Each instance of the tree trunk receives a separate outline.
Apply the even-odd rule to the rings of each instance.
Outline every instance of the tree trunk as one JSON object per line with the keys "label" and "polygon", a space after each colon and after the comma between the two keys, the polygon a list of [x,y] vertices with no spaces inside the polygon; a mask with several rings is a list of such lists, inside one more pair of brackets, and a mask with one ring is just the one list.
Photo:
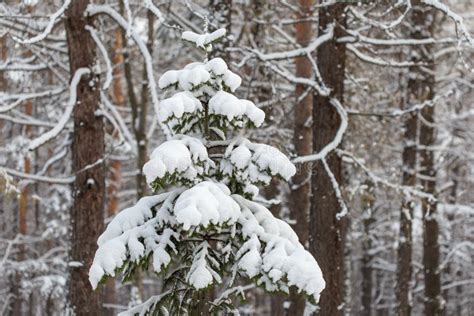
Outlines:
{"label": "tree trunk", "polygon": [[[311,180],[312,191],[310,221],[310,250],[320,265],[326,282],[326,288],[322,293],[319,305],[321,315],[342,315],[344,311],[344,250],[346,223],[344,218],[337,220],[336,215],[340,210],[340,204],[335,194],[331,180],[321,161],[316,161]],[[323,33],[330,24],[336,23],[334,39],[321,45],[317,51],[317,64],[324,83],[331,89],[331,97],[326,97],[317,94],[313,94],[313,151],[318,152],[333,139],[340,125],[340,118],[336,110],[330,103],[330,98],[337,98],[342,104],[343,100],[345,61],[345,44],[336,42],[337,38],[344,35],[345,17],[344,11],[347,4],[340,3],[319,9],[319,34]],[[333,152],[326,159],[328,165],[338,183],[342,183],[342,175],[341,158]]]}
{"label": "tree trunk", "polygon": [[[440,254],[438,238],[439,234],[439,226],[436,211],[436,202],[426,198],[422,200],[423,222],[423,259],[425,286],[425,314],[436,316],[442,314],[443,304],[443,299],[441,290],[440,271],[439,266]],[[436,141],[435,120],[435,106],[426,106],[421,110],[421,114],[419,133],[421,149],[420,150],[420,172],[421,183],[424,191],[429,194],[436,195],[436,168],[434,158],[434,152],[430,147],[434,146]],[[413,69],[416,74],[413,86],[412,95],[417,104],[434,99],[435,80],[434,75],[435,70],[431,44],[424,47],[419,47],[417,56],[427,65]],[[435,19],[433,10],[427,7],[415,6],[413,10],[414,33],[412,38],[432,38],[433,28]],[[418,5],[417,0],[413,3]]]}
{"label": "tree trunk", "polygon": [[[28,233],[28,209],[30,189],[29,184],[25,184],[21,190],[18,205],[18,233],[25,237]],[[25,304],[26,302],[21,296],[18,290],[14,303],[13,315],[21,315],[26,312]],[[20,243],[18,246],[17,262],[21,262],[27,259],[27,255],[26,254],[27,248],[25,243]],[[29,156],[25,155],[23,159],[23,172],[27,174],[31,173],[31,161]],[[33,114],[33,105],[30,99],[25,104],[25,113],[30,116]],[[16,272],[16,287],[21,288],[22,277],[21,272]],[[31,138],[31,126],[25,126],[25,138]]]}
{"label": "tree trunk", "polygon": [[[97,239],[103,228],[105,191],[105,173],[103,161],[104,155],[104,134],[102,117],[96,115],[100,100],[98,77],[93,73],[82,77],[77,87],[77,101],[74,110],[74,131],[72,149],[73,170],[75,177],[73,188],[73,194],[74,200],[71,212],[71,245],[70,260],[81,263],[81,266],[72,268],[69,283],[69,303],[77,315],[91,315],[96,314],[101,310],[100,293],[93,291],[88,281],[88,271],[97,247]],[[72,75],[80,68],[85,67],[93,69],[96,54],[95,44],[85,26],[93,24],[90,18],[85,17],[84,12],[89,2],[88,0],[74,0],[67,10],[65,22],[69,52],[70,70]],[[96,83],[91,86],[90,81]]]}
{"label": "tree trunk", "polygon": [[[425,107],[418,113],[413,113],[406,123],[405,140],[406,144],[403,155],[404,175],[404,185],[415,186],[419,172],[424,192],[436,194],[436,173],[434,167],[434,159],[433,152],[425,147],[434,145],[435,138],[435,132],[432,124],[434,120],[434,107]],[[435,216],[436,206],[434,202],[424,198],[422,202],[423,220],[423,260],[425,280],[425,312],[429,315],[440,315],[442,300],[439,269],[439,249],[438,238],[439,230],[437,221]],[[412,233],[413,201],[408,200],[403,203],[401,214],[399,250],[398,292],[399,315],[409,315],[411,311],[411,285],[412,269],[411,265],[412,251]],[[434,86],[435,82],[433,73],[434,69],[431,45],[413,47],[412,61],[426,64],[422,67],[417,65],[410,67],[409,72],[407,103],[410,106],[432,100],[434,96]],[[431,38],[434,16],[433,11],[425,6],[421,6],[419,1],[414,1],[411,18],[412,29],[410,37],[416,39]],[[418,142],[421,146],[419,153],[419,171],[417,171],[417,164]]]}
{"label": "tree trunk", "polygon": [[[123,50],[123,44],[120,29],[116,29],[114,37],[114,51],[113,62],[114,66],[113,71],[114,79],[112,87],[112,99],[114,104],[118,107],[124,107],[125,100],[122,89],[122,82],[123,74],[122,65],[124,61]],[[113,216],[118,212],[119,204],[119,200],[118,195],[120,187],[121,178],[121,171],[122,165],[120,160],[112,160],[110,166],[110,183],[107,189],[107,216],[109,217]],[[112,304],[116,304],[116,294],[115,279],[111,278],[107,280],[104,291],[104,303]],[[104,314],[112,316],[114,313],[114,309],[108,308],[104,310]]]}
{"label": "tree trunk", "polygon": [[[126,82],[128,98],[132,112],[132,127],[137,145],[137,158],[136,163],[137,169],[136,180],[137,200],[146,195],[147,193],[147,185],[145,177],[142,171],[143,166],[146,162],[147,158],[146,117],[147,119],[148,101],[148,80],[146,72],[146,64],[143,68],[142,79],[141,99],[140,102],[135,92],[132,71],[130,54],[127,46],[127,39],[125,30],[121,29],[122,42],[124,47],[124,71]],[[147,47],[151,55],[153,54],[154,32],[154,26],[155,16],[151,11],[147,11],[148,27],[148,38]],[[124,11],[124,5],[123,0],[120,3],[120,11],[122,15]]]}
{"label": "tree trunk", "polygon": [[372,235],[371,228],[375,221],[373,214],[374,209],[373,208],[375,200],[373,183],[368,183],[367,191],[361,196],[363,211],[363,226],[364,230],[362,250],[362,288],[362,314],[366,316],[372,316],[372,303],[373,281],[373,275],[372,262],[373,256],[371,253],[372,248],[371,233]]}
{"label": "tree trunk", "polygon": [[[412,265],[412,223],[414,203],[407,195],[402,202],[400,217],[400,226],[398,246],[397,287],[396,291],[397,301],[397,307],[398,315],[406,316],[411,314],[411,287]],[[416,152],[417,119],[416,114],[409,114],[409,118],[405,121],[404,147],[402,157],[403,170],[402,181],[402,185],[409,186],[415,187],[416,183],[416,177],[415,170],[417,157]],[[407,87],[410,89],[410,79]]]}
{"label": "tree trunk", "polygon": [[[309,229],[309,220],[311,185],[311,163],[306,163],[299,166],[298,172],[292,177],[289,206],[291,218],[296,221],[294,229],[303,245],[307,246]],[[312,93],[308,93],[306,85],[297,84],[295,92],[294,127],[293,141],[295,153],[298,156],[310,155],[313,149],[312,138],[311,118],[313,105],[313,98]],[[311,21],[297,22],[295,33],[297,43],[304,47],[308,45],[314,36]],[[295,57],[296,77],[308,78],[312,78],[312,65],[310,59],[306,56]],[[290,315],[302,315],[304,311],[306,301],[304,295],[298,294],[294,291],[290,292],[291,302],[289,309]],[[295,19],[304,19],[312,16],[314,4],[314,0],[298,0],[299,10]]]}
{"label": "tree trunk", "polygon": [[[422,203],[423,217],[423,258],[425,285],[425,314],[434,316],[442,314],[443,304],[443,299],[441,290],[440,271],[439,266],[440,254],[438,238],[439,234],[439,226],[436,211],[436,202],[428,199],[423,199]],[[422,149],[420,157],[420,161],[421,173],[426,179],[421,181],[423,188],[427,193],[436,194],[436,170],[434,164],[434,152],[430,149]],[[433,146],[435,141],[435,132],[433,126],[422,123],[420,130],[420,144],[425,147]],[[434,107],[427,107],[422,112],[424,119],[431,124],[434,123]]]}

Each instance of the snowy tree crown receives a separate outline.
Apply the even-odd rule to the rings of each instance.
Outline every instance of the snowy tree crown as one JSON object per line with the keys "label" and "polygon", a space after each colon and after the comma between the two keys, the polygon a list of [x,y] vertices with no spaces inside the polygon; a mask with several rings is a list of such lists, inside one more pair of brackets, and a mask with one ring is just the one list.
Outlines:
{"label": "snowy tree crown", "polygon": [[[268,184],[274,175],[287,181],[297,170],[284,154],[272,146],[252,142],[242,137],[226,139],[231,130],[261,126],[265,115],[252,101],[240,99],[232,94],[241,85],[241,78],[230,70],[221,57],[200,63],[192,63],[179,70],[169,70],[160,77],[159,87],[171,95],[160,103],[158,119],[169,128],[173,137],[156,148],[143,168],[148,183],[155,192],[168,186],[170,191],[141,199],[136,205],[120,212],[111,222],[98,241],[99,247],[90,270],[90,282],[94,288],[108,276],[121,272],[127,280],[137,268],[147,269],[150,265],[155,273],[163,273],[165,280],[164,292],[131,310],[130,314],[161,310],[169,313],[178,308],[193,309],[192,294],[216,284],[224,284],[230,288],[237,276],[246,277],[268,291],[288,291],[292,285],[316,302],[325,284],[318,264],[299,242],[297,236],[288,224],[274,217],[268,209],[252,200],[258,193],[257,185]],[[225,35],[225,30],[221,29],[213,33],[199,34],[185,31],[181,37],[208,52],[214,43]],[[211,309],[223,309],[229,311],[233,308],[229,296],[236,291],[229,290],[211,305]]]}

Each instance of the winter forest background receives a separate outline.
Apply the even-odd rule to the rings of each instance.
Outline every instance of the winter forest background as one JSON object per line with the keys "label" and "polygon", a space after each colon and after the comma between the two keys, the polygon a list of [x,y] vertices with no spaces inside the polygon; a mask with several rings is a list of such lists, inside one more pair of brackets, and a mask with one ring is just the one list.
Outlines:
{"label": "winter forest background", "polygon": [[[165,314],[167,306],[182,305],[184,309],[170,309],[170,314],[304,315],[472,315],[474,308],[474,199],[473,188],[474,104],[474,0],[339,1],[335,0],[181,0],[177,1],[85,0],[3,0],[0,5],[0,315],[113,315],[130,310],[127,316],[139,311]],[[302,250],[302,261],[290,261],[288,248],[300,249],[300,244],[280,228],[289,257],[275,255],[278,241],[249,239],[227,259],[219,258],[220,241],[203,238],[206,230],[192,232],[206,240],[205,246],[195,246],[195,239],[175,252],[156,244],[157,260],[179,267],[167,276],[153,272],[161,267],[151,263],[144,234],[135,238],[140,254],[136,254],[130,238],[122,253],[107,247],[112,269],[122,267],[115,277],[104,280],[94,292],[88,277],[99,237],[110,223],[120,238],[144,221],[124,221],[116,214],[136,204],[140,198],[166,191],[163,183],[148,180],[142,168],[149,160],[175,154],[160,147],[170,136],[170,123],[184,135],[191,123],[200,126],[223,124],[202,132],[206,160],[188,136],[177,136],[176,141],[200,157],[189,166],[200,175],[213,167],[208,157],[230,160],[229,171],[241,162],[232,153],[248,154],[252,162],[238,172],[257,165],[259,178],[253,182],[233,171],[220,173],[218,179],[230,188],[216,187],[212,179],[200,185],[202,204],[209,194],[220,194],[219,203],[238,193],[224,208],[239,202],[235,212],[252,212],[265,231],[273,231],[259,216],[265,214],[273,225],[278,217],[291,226],[321,269],[326,284],[317,306],[307,295],[323,283],[295,285],[287,290],[283,283],[299,282],[310,274],[317,280],[317,264],[299,271],[309,254]],[[179,99],[187,114],[184,125],[162,120],[176,114],[177,103],[162,101],[174,95],[165,91],[170,85],[185,90]],[[245,104],[247,113],[233,114],[202,98],[220,91],[226,98],[220,106],[245,106],[231,95],[254,102]],[[178,273],[188,265],[212,272],[202,286],[222,281],[214,287],[197,291],[198,278]],[[231,277],[216,267],[221,260],[242,269],[230,290],[225,286]],[[170,172],[165,180],[174,185],[192,187],[198,178]],[[178,70],[195,61],[200,72],[190,72],[185,79],[163,75],[170,70]],[[189,288],[164,293],[172,277]],[[213,91],[196,96],[213,79]],[[258,143],[276,147],[255,157],[262,147]],[[202,101],[204,117],[192,115]],[[148,216],[157,216],[155,206],[147,206]],[[194,218],[181,218],[185,227],[193,224]],[[178,213],[179,199],[169,205]],[[245,231],[240,219],[233,227]],[[90,277],[97,282],[107,271],[99,274]],[[259,213],[263,206],[272,212]],[[191,81],[200,84],[184,88]],[[214,147],[228,146],[225,152]]]}

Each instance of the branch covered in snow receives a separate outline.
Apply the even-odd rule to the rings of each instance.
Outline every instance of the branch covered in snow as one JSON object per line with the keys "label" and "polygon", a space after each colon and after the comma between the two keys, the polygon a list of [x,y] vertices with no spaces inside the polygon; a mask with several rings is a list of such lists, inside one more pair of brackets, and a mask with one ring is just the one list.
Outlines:
{"label": "branch covered in snow", "polygon": [[336,149],[341,142],[348,125],[347,116],[346,112],[338,100],[334,98],[331,98],[331,103],[334,107],[338,113],[341,121],[339,128],[333,140],[324,147],[320,152],[316,154],[298,157],[293,159],[293,163],[302,163],[312,161],[320,160],[324,158],[331,152]]}
{"label": "branch covered in snow", "polygon": [[81,80],[82,76],[90,74],[90,69],[86,68],[79,68],[75,73],[72,78],[71,83],[69,89],[69,99],[66,106],[66,110],[54,128],[45,133],[31,141],[29,146],[29,150],[34,150],[45,143],[56,137],[65,127],[71,115],[76,104],[77,94],[77,86]]}
{"label": "branch covered in snow", "polygon": [[30,44],[35,43],[41,41],[47,37],[49,35],[53,28],[56,22],[64,13],[71,2],[71,0],[65,0],[65,1],[58,11],[54,13],[49,17],[49,21],[44,31],[41,33],[31,38],[27,39],[22,39],[14,37],[13,38],[18,42],[22,44]]}

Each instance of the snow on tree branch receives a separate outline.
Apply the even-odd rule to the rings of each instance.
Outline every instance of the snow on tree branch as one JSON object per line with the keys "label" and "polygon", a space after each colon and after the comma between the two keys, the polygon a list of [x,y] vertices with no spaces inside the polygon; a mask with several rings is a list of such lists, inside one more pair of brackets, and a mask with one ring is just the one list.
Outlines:
{"label": "snow on tree branch", "polygon": [[91,73],[90,69],[86,68],[79,68],[73,75],[69,89],[69,99],[66,106],[66,109],[62,116],[54,128],[34,139],[33,139],[29,145],[29,150],[34,150],[45,143],[56,137],[65,127],[71,115],[76,104],[77,94],[77,86],[81,80],[82,76],[87,75]]}
{"label": "snow on tree branch", "polygon": [[340,126],[333,140],[324,147],[320,152],[316,154],[298,157],[293,159],[293,163],[302,163],[312,161],[320,160],[324,158],[331,152],[336,149],[341,142],[348,125],[347,116],[346,112],[338,100],[334,98],[331,98],[331,103],[335,108],[339,115],[341,121]]}
{"label": "snow on tree branch", "polygon": [[304,56],[315,51],[320,46],[324,43],[331,40],[334,35],[334,25],[330,25],[325,31],[323,35],[316,37],[316,39],[307,46],[302,48],[299,48],[294,50],[282,52],[269,53],[265,54],[257,50],[251,49],[250,51],[256,55],[260,60],[264,61],[268,61],[285,59],[289,59],[301,56]]}
{"label": "snow on tree branch", "polygon": [[462,34],[469,43],[471,47],[474,47],[474,41],[464,22],[464,20],[461,16],[454,12],[446,5],[437,0],[421,0],[422,2],[439,10],[443,12],[449,17],[453,20],[460,29]]}
{"label": "snow on tree branch", "polygon": [[154,5],[152,0],[144,0],[144,2],[145,8],[146,8],[151,11],[157,17],[159,22],[163,23],[165,20],[165,19],[161,11]]}
{"label": "snow on tree branch", "polygon": [[85,29],[90,32],[91,36],[99,49],[104,59],[106,66],[107,69],[106,74],[106,79],[103,85],[103,90],[107,90],[112,82],[113,78],[113,73],[112,64],[108,55],[107,51],[99,37],[96,30],[92,27],[90,26],[86,26]]}
{"label": "snow on tree branch", "polygon": [[49,21],[44,31],[41,33],[31,38],[27,39],[22,39],[15,37],[13,37],[13,39],[22,44],[30,44],[35,43],[41,41],[47,37],[49,35],[53,28],[56,22],[64,13],[67,8],[71,2],[71,0],[66,0],[60,8],[59,10],[54,13],[50,16]]}
{"label": "snow on tree branch", "polygon": [[226,35],[226,29],[222,28],[210,33],[200,34],[190,31],[186,31],[182,33],[182,39],[186,41],[190,42],[196,45],[196,47],[204,49],[206,51],[212,50],[212,43],[216,42]]}
{"label": "snow on tree branch", "polygon": [[[154,75],[152,58],[150,52],[141,38],[134,29],[130,29],[130,37],[134,40],[138,47],[145,61],[147,77],[148,81],[148,86],[152,99],[152,103],[156,113],[158,114],[159,110],[159,101],[157,93],[157,87]],[[125,19],[116,11],[109,6],[101,5],[89,4],[86,11],[91,16],[99,14],[105,14],[109,16],[119,24],[124,30],[128,30],[129,25]],[[164,132],[167,137],[169,136],[167,128],[162,127]]]}

